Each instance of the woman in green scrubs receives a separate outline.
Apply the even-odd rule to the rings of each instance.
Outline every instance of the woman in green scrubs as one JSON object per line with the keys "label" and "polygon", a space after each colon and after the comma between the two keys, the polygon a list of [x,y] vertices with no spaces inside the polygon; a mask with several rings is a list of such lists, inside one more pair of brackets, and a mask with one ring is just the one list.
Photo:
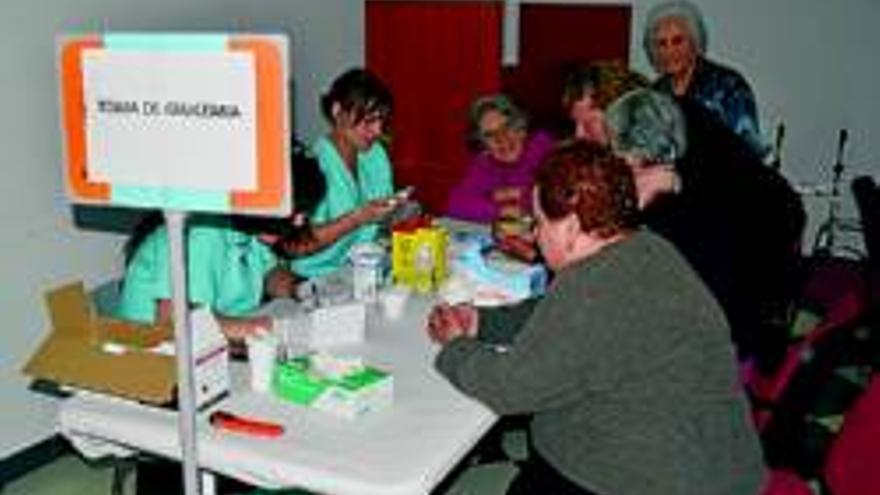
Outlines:
{"label": "woman in green scrubs", "polygon": [[[302,147],[294,144],[292,156],[292,174],[296,185],[293,201],[295,212],[293,219],[267,219],[251,217],[230,217],[195,215],[187,222],[186,232],[188,297],[191,305],[206,305],[213,310],[225,334],[235,340],[260,329],[269,329],[272,325],[268,318],[251,316],[266,297],[289,297],[294,293],[297,280],[287,268],[287,259],[278,251],[309,252],[314,244],[306,218],[325,194],[326,184],[316,159],[307,154]],[[140,224],[126,245],[126,272],[115,316],[128,320],[145,323],[169,322],[171,318],[171,285],[168,254],[168,236],[159,212],[150,215]]]}
{"label": "woman in green scrubs", "polygon": [[326,194],[311,216],[316,243],[319,247],[314,254],[296,257],[292,262],[292,268],[298,275],[309,277],[324,275],[343,266],[351,247],[358,243],[375,240],[378,230],[378,222],[388,216],[400,202],[394,197],[392,171],[388,156],[379,139],[391,114],[393,105],[391,93],[377,77],[364,69],[351,69],[337,78],[321,101],[323,114],[331,125],[330,132],[316,141],[312,149],[319,162],[327,184]]}

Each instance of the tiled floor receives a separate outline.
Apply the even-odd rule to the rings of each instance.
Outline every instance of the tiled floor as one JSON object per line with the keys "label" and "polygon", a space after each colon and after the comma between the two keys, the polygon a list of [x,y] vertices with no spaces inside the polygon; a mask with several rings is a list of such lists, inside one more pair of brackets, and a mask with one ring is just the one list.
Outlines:
{"label": "tiled floor", "polygon": [[[34,471],[10,484],[2,491],[3,495],[111,495],[112,468],[105,463],[95,464],[86,462],[75,455],[71,454],[63,456],[54,462]],[[516,473],[516,469],[512,463],[496,463],[477,466],[467,469],[457,478],[446,492],[438,495],[492,495],[504,493],[509,482]],[[129,479],[125,491],[125,495],[134,495],[133,479]]]}

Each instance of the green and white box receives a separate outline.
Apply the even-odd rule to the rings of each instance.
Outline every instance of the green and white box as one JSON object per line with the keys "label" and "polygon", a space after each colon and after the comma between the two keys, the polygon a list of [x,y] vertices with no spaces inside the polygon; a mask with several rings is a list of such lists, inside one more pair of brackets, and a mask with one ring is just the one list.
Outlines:
{"label": "green and white box", "polygon": [[393,377],[389,372],[370,366],[330,357],[324,354],[310,354],[289,360],[277,366],[274,379],[275,393],[282,399],[329,413],[347,419],[355,419],[370,413],[387,408],[393,403]]}

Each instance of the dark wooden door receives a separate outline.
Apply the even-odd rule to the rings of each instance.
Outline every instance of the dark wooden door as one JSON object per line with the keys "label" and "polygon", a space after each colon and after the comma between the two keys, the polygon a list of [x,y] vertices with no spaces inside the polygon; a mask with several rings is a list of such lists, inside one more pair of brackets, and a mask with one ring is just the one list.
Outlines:
{"label": "dark wooden door", "polygon": [[391,149],[397,185],[416,185],[416,197],[432,212],[442,212],[449,189],[460,179],[467,161],[466,130],[468,106],[479,96],[504,90],[529,111],[538,126],[558,130],[564,121],[559,104],[564,74],[573,66],[595,60],[628,60],[631,16],[631,7],[622,5],[521,4],[520,9],[519,64],[514,67],[501,67],[503,1],[368,0],[366,4],[366,64],[392,88],[395,99]]}

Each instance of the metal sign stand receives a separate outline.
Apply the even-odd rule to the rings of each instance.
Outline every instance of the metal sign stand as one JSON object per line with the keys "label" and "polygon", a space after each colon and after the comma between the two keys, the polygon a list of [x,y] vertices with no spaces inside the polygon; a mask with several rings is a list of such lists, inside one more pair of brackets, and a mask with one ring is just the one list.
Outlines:
{"label": "metal sign stand", "polygon": [[165,211],[164,214],[169,242],[169,266],[172,283],[172,297],[177,369],[178,390],[177,394],[179,431],[184,479],[185,495],[200,495],[196,434],[193,357],[193,347],[188,310],[185,225],[187,213],[179,211]]}

